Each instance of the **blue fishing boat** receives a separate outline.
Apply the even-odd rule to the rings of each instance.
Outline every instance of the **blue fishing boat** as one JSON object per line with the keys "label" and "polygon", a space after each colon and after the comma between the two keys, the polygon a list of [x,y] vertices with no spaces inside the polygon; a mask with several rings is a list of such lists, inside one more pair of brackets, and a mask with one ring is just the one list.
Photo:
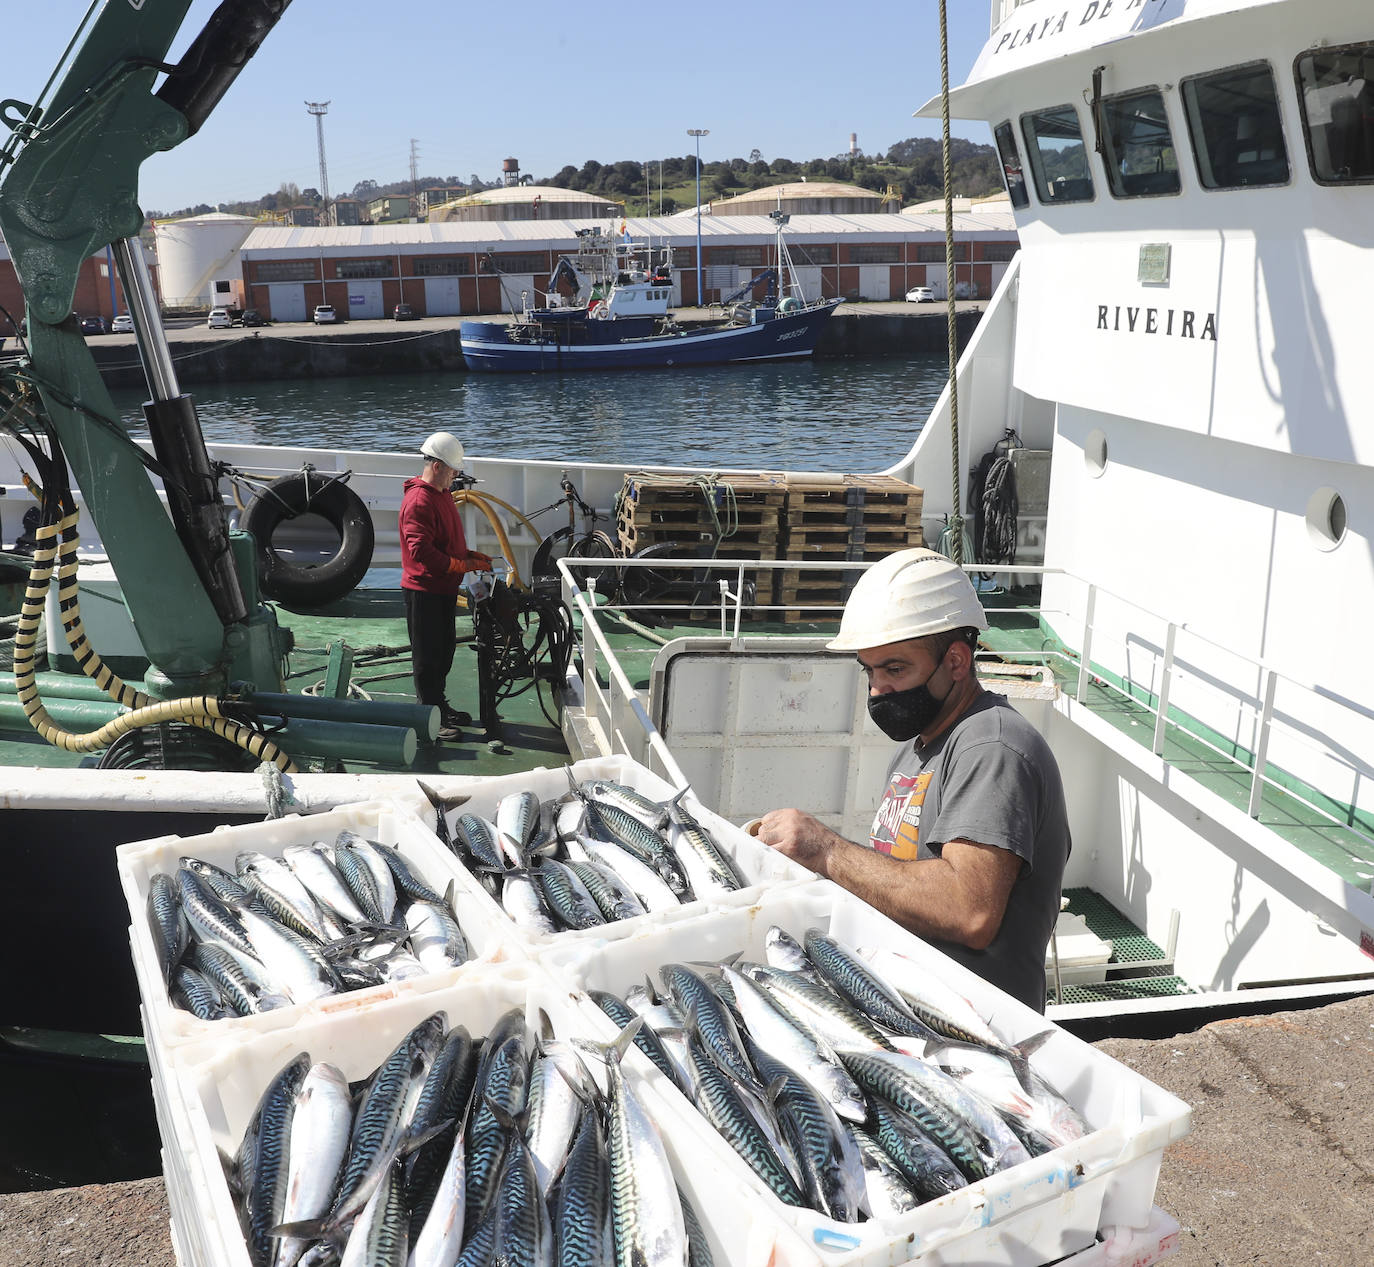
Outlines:
{"label": "blue fishing boat", "polygon": [[[578,251],[560,258],[539,305],[527,301],[514,322],[464,321],[460,329],[461,348],[470,370],[500,372],[679,367],[810,357],[821,332],[840,299],[807,300],[801,292],[781,233],[787,217],[777,213],[777,264],[764,269],[719,302],[720,318],[690,325],[679,324],[670,308],[674,290],[670,248],[632,241],[597,228],[580,231]],[[766,286],[766,294],[756,300],[757,289]]]}

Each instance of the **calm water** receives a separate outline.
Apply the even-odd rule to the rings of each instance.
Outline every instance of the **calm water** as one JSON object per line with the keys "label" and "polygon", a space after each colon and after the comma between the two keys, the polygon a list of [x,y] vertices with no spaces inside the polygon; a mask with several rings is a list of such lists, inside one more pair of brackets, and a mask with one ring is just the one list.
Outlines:
{"label": "calm water", "polygon": [[[637,372],[529,375],[414,375],[190,387],[207,438],[228,442],[413,451],[432,430],[452,430],[476,456],[744,467],[873,471],[892,465],[905,454],[945,384],[945,358],[936,356]],[[127,421],[141,421],[142,393],[120,392],[115,401]]]}

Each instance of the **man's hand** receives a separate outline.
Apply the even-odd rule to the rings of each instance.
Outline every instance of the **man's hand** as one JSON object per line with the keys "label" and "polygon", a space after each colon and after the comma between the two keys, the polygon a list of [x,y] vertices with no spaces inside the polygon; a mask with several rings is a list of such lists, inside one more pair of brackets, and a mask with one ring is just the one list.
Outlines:
{"label": "man's hand", "polygon": [[844,840],[814,817],[799,810],[791,808],[771,811],[761,818],[756,835],[759,840],[820,875],[827,876],[830,856],[837,845],[844,845]]}
{"label": "man's hand", "polygon": [[466,571],[488,572],[492,570],[493,560],[489,555],[475,551],[469,551],[466,560]]}

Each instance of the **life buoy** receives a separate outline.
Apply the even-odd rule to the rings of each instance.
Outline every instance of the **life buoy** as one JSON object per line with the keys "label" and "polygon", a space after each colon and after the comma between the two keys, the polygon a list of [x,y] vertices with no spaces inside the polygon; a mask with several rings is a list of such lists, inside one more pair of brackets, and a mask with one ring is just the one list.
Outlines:
{"label": "life buoy", "polygon": [[606,310],[606,303],[602,300],[597,300],[589,307],[589,316],[594,318],[603,316]]}
{"label": "life buoy", "polygon": [[[373,522],[362,499],[342,481],[311,472],[302,472],[277,478],[251,500],[240,516],[239,527],[253,534],[256,542],[262,592],[271,599],[308,606],[324,605],[352,591],[361,581],[371,563],[375,542]],[[328,522],[340,536],[339,547],[333,556],[315,567],[282,558],[273,547],[273,536],[280,525],[306,514],[317,515]]]}

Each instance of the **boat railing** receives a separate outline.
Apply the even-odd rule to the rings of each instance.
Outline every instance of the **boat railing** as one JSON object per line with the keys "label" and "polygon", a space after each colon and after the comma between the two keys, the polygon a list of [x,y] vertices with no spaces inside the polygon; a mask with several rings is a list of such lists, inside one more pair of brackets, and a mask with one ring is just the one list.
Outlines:
{"label": "boat railing", "polygon": [[[1356,754],[1366,749],[1330,738],[1374,725],[1374,711],[1334,698],[1314,682],[1297,680],[1259,657],[1249,656],[1083,578],[1053,566],[971,564],[964,567],[984,593],[984,607],[993,624],[1035,622],[1041,634],[1027,646],[997,645],[998,659],[1046,666],[1066,691],[1087,707],[1098,690],[1154,720],[1143,742],[1166,767],[1196,772],[1199,746],[1244,782],[1246,812],[1259,821],[1266,788],[1298,801],[1309,814],[1374,846],[1374,838],[1358,825],[1357,795],[1372,775]],[[637,567],[692,575],[696,620],[712,609],[717,636],[726,644],[741,639],[746,618],[835,620],[843,603],[772,603],[753,599],[764,586],[749,581],[783,568],[816,576],[861,572],[868,564],[850,561],[647,559],[566,559],[559,563],[565,593],[580,622],[583,700],[589,718],[616,750],[641,760],[652,755],[669,779],[681,779],[681,771],[651,717],[645,692],[637,691],[608,635],[609,624],[633,622],[643,615],[681,620],[683,603],[615,601],[616,581],[599,584],[599,577]],[[999,577],[1022,586],[1047,581],[1038,604],[999,603],[992,586]],[[1322,725],[1323,711],[1340,715]],[[810,628],[798,628],[799,636],[815,636]]]}

